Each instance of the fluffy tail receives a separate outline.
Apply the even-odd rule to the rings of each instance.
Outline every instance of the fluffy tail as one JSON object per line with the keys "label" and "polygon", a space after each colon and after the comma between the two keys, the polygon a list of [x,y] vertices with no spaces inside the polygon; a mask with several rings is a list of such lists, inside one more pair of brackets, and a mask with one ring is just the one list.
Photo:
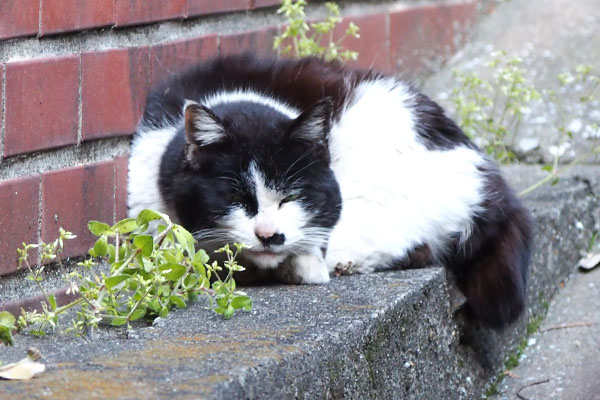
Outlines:
{"label": "fluffy tail", "polygon": [[528,213],[495,168],[483,171],[486,176],[486,197],[483,206],[484,211],[475,218],[472,234],[466,241],[456,244],[448,265],[455,273],[458,286],[467,298],[468,312],[483,324],[496,329],[503,328],[518,318],[524,309],[526,300],[526,287],[531,244],[531,221]]}

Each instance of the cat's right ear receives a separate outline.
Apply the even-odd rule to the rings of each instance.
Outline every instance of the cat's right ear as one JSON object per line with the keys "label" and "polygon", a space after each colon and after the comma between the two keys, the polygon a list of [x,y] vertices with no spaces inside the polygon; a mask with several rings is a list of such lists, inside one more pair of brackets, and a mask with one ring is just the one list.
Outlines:
{"label": "cat's right ear", "polygon": [[219,118],[215,115],[213,111],[208,108],[190,100],[186,100],[184,107],[185,133],[187,143],[194,147],[201,147],[220,142],[226,136],[226,132]]}

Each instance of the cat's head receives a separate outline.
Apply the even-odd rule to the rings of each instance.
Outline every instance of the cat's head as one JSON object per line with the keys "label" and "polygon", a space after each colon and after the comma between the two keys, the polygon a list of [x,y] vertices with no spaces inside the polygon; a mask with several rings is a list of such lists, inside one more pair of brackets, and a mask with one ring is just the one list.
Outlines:
{"label": "cat's head", "polygon": [[275,268],[289,256],[324,249],[331,230],[339,218],[341,207],[339,187],[330,166],[328,143],[332,106],[331,101],[323,100],[294,118],[270,107],[249,102],[217,105],[210,108],[188,101],[184,107],[185,127],[185,143],[182,153],[182,166],[173,177],[171,198],[181,223],[194,233],[202,246],[212,248],[237,241],[251,247],[244,251],[244,258],[263,268]]}

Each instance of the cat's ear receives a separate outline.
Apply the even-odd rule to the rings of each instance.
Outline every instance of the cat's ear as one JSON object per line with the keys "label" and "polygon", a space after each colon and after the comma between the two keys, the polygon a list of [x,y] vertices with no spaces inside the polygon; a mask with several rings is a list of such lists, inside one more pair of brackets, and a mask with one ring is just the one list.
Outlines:
{"label": "cat's ear", "polygon": [[290,131],[290,138],[304,141],[315,144],[321,144],[326,145],[330,129],[333,109],[333,103],[331,99],[326,98],[321,100],[305,111],[294,121]]}
{"label": "cat's ear", "polygon": [[213,111],[208,108],[190,100],[186,100],[184,107],[185,133],[188,144],[200,147],[220,142],[226,137],[226,132],[219,118],[215,115]]}

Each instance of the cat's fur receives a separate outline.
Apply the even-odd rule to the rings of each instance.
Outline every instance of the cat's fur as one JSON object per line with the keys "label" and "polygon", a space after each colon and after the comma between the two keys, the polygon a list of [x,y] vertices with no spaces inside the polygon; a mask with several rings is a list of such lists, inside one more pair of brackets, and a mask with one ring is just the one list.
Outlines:
{"label": "cat's fur", "polygon": [[400,80],[371,71],[356,71],[317,60],[259,60],[249,55],[220,57],[176,76],[152,90],[133,145],[129,168],[129,213],[133,216],[146,207],[166,212],[193,233],[203,247],[211,249],[233,241],[250,245],[241,262],[256,267],[255,273],[270,270],[281,280],[292,283],[326,283],[334,268],[349,267],[358,272],[370,272],[377,268],[396,265],[412,266],[441,260],[453,273],[473,315],[488,326],[501,327],[515,320],[523,310],[530,248],[530,224],[528,215],[500,174],[496,165],[479,151],[435,103]]}

